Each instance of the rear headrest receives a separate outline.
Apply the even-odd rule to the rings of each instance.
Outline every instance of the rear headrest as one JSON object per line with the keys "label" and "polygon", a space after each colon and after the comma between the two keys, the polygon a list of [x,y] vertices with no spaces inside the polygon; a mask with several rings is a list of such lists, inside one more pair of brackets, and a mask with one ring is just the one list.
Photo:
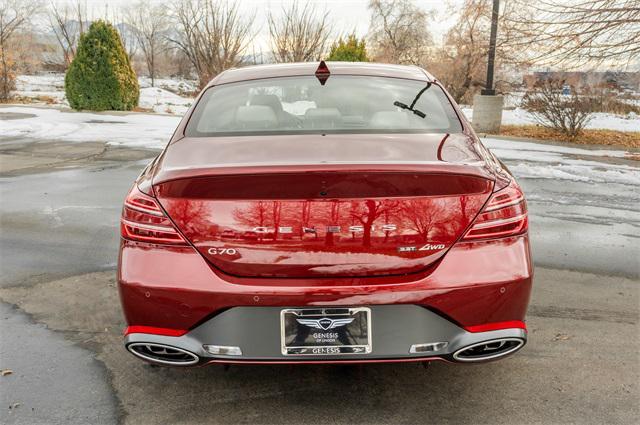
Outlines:
{"label": "rear headrest", "polygon": [[334,128],[342,126],[342,116],[337,108],[310,108],[305,113],[305,122],[304,120],[305,127],[312,128]]}
{"label": "rear headrest", "polygon": [[261,94],[252,96],[250,101],[250,105],[257,105],[268,106],[272,108],[275,112],[279,112],[283,111],[282,105],[278,96],[271,94]]}
{"label": "rear headrest", "polygon": [[272,108],[268,106],[256,105],[251,105],[249,106],[239,106],[236,112],[236,122],[241,125],[246,129],[261,129],[277,127],[278,124],[276,115]]}
{"label": "rear headrest", "polygon": [[406,112],[398,111],[382,111],[374,113],[370,121],[370,126],[374,128],[395,128],[400,129],[409,127],[409,117]]}

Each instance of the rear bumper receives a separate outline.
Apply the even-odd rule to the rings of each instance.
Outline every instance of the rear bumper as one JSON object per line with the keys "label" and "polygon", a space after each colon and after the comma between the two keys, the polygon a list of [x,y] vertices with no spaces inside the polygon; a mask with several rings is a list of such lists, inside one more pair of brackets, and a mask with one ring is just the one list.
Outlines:
{"label": "rear bumper", "polygon": [[[333,362],[332,357],[295,359],[281,357],[271,351],[252,352],[250,335],[236,343],[245,345],[242,359],[213,357],[203,352],[202,345],[213,336],[222,338],[213,344],[223,345],[232,336],[217,332],[216,323],[241,307],[256,311],[278,311],[284,307],[333,306],[368,306],[374,309],[412,306],[433,316],[403,322],[399,319],[383,320],[390,328],[395,321],[407,328],[406,332],[424,332],[418,335],[387,331],[404,337],[394,342],[385,340],[373,346],[380,349],[363,359],[350,358],[336,361],[404,361],[438,359],[451,360],[456,347],[478,340],[485,341],[494,337],[510,337],[526,339],[521,328],[482,332],[492,328],[484,325],[500,322],[523,321],[529,300],[533,274],[527,234],[520,236],[491,241],[456,244],[434,269],[423,275],[393,276],[382,278],[305,280],[287,279],[240,279],[221,274],[212,268],[193,247],[159,247],[123,240],[119,259],[118,278],[121,300],[127,323],[130,327],[151,327],[167,330],[159,335],[133,332],[126,336],[126,344],[149,341],[186,349],[198,355],[198,363],[223,361],[228,362]],[[409,355],[407,345],[430,341],[436,336],[426,332],[421,323],[441,323],[433,329],[450,330],[445,335],[449,344],[446,352],[426,356]],[[271,343],[279,344],[279,339],[269,335]],[[263,343],[255,347],[267,347]]]}
{"label": "rear bumper", "polygon": [[[281,348],[280,319],[280,307],[238,307],[227,310],[208,320],[182,336],[168,336],[134,332],[125,336],[125,343],[133,354],[153,363],[155,359],[142,355],[133,348],[139,344],[154,344],[176,348],[193,354],[197,359],[187,365],[214,363],[300,363],[410,361],[441,360],[456,362],[482,361],[503,357],[518,350],[526,343],[527,335],[526,330],[521,328],[509,328],[483,332],[469,332],[426,308],[412,305],[371,306],[372,351],[368,354],[321,356],[310,355],[300,356],[283,355]],[[521,342],[498,353],[490,353],[478,359],[471,359],[455,355],[467,347],[486,342],[506,339]],[[237,355],[212,355],[203,348],[210,345],[239,348]],[[412,353],[411,346],[426,344],[439,344],[427,352]]]}

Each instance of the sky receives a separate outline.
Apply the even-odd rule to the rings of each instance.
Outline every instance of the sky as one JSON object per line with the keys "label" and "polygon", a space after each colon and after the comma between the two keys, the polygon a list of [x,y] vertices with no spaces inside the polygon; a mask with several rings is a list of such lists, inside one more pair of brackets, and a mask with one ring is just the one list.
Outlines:
{"label": "sky", "polygon": [[[355,32],[357,36],[362,37],[367,34],[369,23],[368,0],[309,0],[310,4],[314,5],[318,11],[328,10],[337,35]],[[257,33],[253,48],[257,50],[268,50],[268,34],[267,17],[269,13],[279,13],[283,8],[288,8],[296,0],[238,0],[238,4],[242,13],[248,16],[255,14],[255,25]],[[452,0],[448,1],[440,0],[412,0],[416,5],[426,11],[436,13],[431,21],[431,30],[435,41],[439,42],[448,28],[453,24],[455,18],[451,13],[451,8],[446,4],[461,4],[463,0]],[[107,16],[113,16],[115,10],[126,7],[137,0],[80,0],[85,5],[90,19],[95,19]],[[168,4],[171,0],[145,0],[146,3]],[[66,3],[75,4],[76,0],[54,0],[55,3],[61,5]]]}

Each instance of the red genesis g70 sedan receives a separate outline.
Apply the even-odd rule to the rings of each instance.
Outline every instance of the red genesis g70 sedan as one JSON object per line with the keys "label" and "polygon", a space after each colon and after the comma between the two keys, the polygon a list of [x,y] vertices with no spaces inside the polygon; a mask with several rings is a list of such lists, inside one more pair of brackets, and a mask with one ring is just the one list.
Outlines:
{"label": "red genesis g70 sedan", "polygon": [[418,67],[363,63],[322,62],[259,66],[223,71],[208,84],[182,120],[165,149],[141,174],[124,200],[118,275],[119,290],[126,321],[125,346],[137,357],[160,365],[189,366],[216,363],[328,363],[419,361],[477,362],[501,358],[522,348],[528,338],[524,319],[531,291],[533,269],[529,247],[527,210],[523,192],[507,169],[480,142],[456,104],[436,79]]}

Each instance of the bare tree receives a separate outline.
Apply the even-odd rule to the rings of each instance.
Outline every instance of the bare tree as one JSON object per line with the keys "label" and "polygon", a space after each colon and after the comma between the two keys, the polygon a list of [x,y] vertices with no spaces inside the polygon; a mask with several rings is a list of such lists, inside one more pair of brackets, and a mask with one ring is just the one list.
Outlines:
{"label": "bare tree", "polygon": [[518,6],[514,9],[519,12],[507,18],[513,26],[519,26],[521,31],[520,38],[511,44],[529,52],[533,61],[545,65],[561,65],[575,68],[606,63],[611,66],[632,65],[639,66],[637,61],[640,56],[640,0],[594,0],[588,1],[540,0],[533,2],[522,0],[513,0]]}
{"label": "bare tree", "polygon": [[428,28],[429,15],[409,0],[372,0],[368,3],[371,14],[369,42],[376,60],[393,63],[408,64],[420,64],[433,44],[433,40]]}
{"label": "bare tree", "polygon": [[123,45],[124,49],[132,64],[136,58],[138,54],[139,44],[137,34],[137,29],[131,25],[127,22],[123,23],[120,19],[112,18],[109,22],[120,22],[115,26],[118,32]]}
{"label": "bare tree", "polygon": [[366,200],[363,204],[353,203],[351,205],[350,217],[360,223],[363,229],[363,247],[371,247],[371,239],[372,227],[374,223],[378,218],[387,214],[394,214],[397,210],[399,206],[398,201],[384,200],[380,201],[370,200]]}
{"label": "bare tree", "polygon": [[433,64],[428,68],[440,78],[456,101],[460,103],[470,100],[468,95],[472,87],[482,85],[485,77],[488,40],[486,28],[487,18],[490,11],[491,4],[483,0],[466,0],[459,10],[458,19],[445,35],[444,46],[439,49]]}
{"label": "bare tree", "polygon": [[[171,48],[167,47],[159,58],[158,68],[167,75],[177,76],[186,79],[193,78],[193,74],[194,70],[193,65],[189,59],[182,50],[175,48]],[[177,94],[194,97],[198,92],[187,92],[185,87]]]}
{"label": "bare tree", "polygon": [[15,81],[15,58],[13,57],[11,45],[12,39],[18,31],[26,26],[40,8],[40,2],[36,0],[0,0],[0,100],[5,100],[9,98],[10,92],[14,87]]}
{"label": "bare tree", "polygon": [[293,2],[289,8],[283,8],[280,17],[269,12],[268,19],[269,33],[274,56],[277,62],[299,62],[319,60],[327,50],[328,40],[332,31],[332,27],[329,21],[329,12],[318,13],[315,8],[307,2],[301,9],[298,2]]}
{"label": "bare tree", "polygon": [[177,28],[176,34],[169,37],[169,41],[184,53],[192,64],[198,75],[200,87],[204,87],[210,79],[219,73],[229,68],[237,66],[243,62],[243,54],[253,37],[252,28],[254,17],[241,18],[237,3],[220,2],[215,0],[181,0],[174,4],[172,12]]}
{"label": "bare tree", "polygon": [[126,22],[131,30],[143,55],[148,73],[151,80],[151,85],[155,86],[155,78],[157,74],[157,68],[158,56],[166,49],[166,35],[168,28],[168,17],[166,13],[166,8],[162,5],[151,5],[144,1],[140,1],[126,11],[125,18]]}
{"label": "bare tree", "polygon": [[59,7],[55,2],[51,1],[48,15],[51,29],[55,36],[62,51],[65,68],[69,66],[75,56],[77,47],[80,37],[85,31],[85,26],[87,22],[87,12],[79,0],[74,4],[65,4]]}
{"label": "bare tree", "polygon": [[[444,44],[429,61],[429,70],[439,77],[456,101],[460,103],[467,103],[471,101],[475,92],[486,84],[486,63],[491,21],[492,3],[485,0],[466,0],[461,4],[456,4],[449,7],[451,13],[457,12],[457,19],[454,24],[445,35]],[[508,79],[506,75],[516,68],[527,64],[520,55],[511,48],[510,43],[514,38],[515,29],[511,26],[506,18],[513,14],[513,2],[506,2],[502,8],[499,17],[499,30],[496,48],[496,70],[498,78],[496,82],[499,89],[504,88]]]}
{"label": "bare tree", "polygon": [[522,106],[543,126],[554,129],[571,138],[578,136],[589,120],[593,111],[593,98],[578,93],[575,87],[571,90],[571,94],[563,94],[565,82],[557,79],[550,79],[537,83],[533,90],[526,93],[522,100]]}
{"label": "bare tree", "polygon": [[[420,199],[410,200],[402,204],[399,215],[403,223],[420,235],[423,242],[429,241],[430,235],[442,226],[442,221],[450,221],[448,220],[443,220],[446,216],[445,212],[446,208],[441,199],[433,198]],[[460,197],[461,199],[466,197]]]}

